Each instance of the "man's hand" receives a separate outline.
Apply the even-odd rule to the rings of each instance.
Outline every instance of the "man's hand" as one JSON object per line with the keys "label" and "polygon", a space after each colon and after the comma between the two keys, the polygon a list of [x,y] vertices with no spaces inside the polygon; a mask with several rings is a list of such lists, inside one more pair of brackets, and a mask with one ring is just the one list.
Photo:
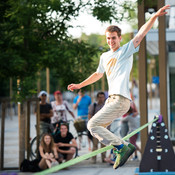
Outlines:
{"label": "man's hand", "polygon": [[158,16],[156,17],[162,16],[168,13],[164,11],[170,9],[170,5],[165,5],[167,6],[164,6],[157,11],[155,15]]}
{"label": "man's hand", "polygon": [[73,91],[75,89],[80,89],[80,87],[81,89],[80,84],[72,84],[68,85],[67,89],[71,91]]}
{"label": "man's hand", "polygon": [[102,78],[103,74],[104,73],[100,73],[94,72],[94,73],[82,82],[78,84],[72,84],[68,85],[67,89],[71,91],[73,91],[75,89],[79,89],[86,86],[91,84],[95,82],[101,78]]}
{"label": "man's hand", "polygon": [[41,113],[43,114],[40,114],[40,119],[44,119],[45,118],[45,114]]}
{"label": "man's hand", "polygon": [[56,146],[60,147],[64,147],[64,143],[60,142],[56,144],[58,145]]}
{"label": "man's hand", "polygon": [[133,39],[133,43],[135,48],[137,48],[140,44],[142,40],[152,27],[154,23],[157,18],[158,17],[162,16],[168,13],[164,11],[170,9],[170,5],[165,5],[167,6],[164,6],[157,11],[146,23],[142,26],[136,35]]}
{"label": "man's hand", "polygon": [[77,101],[78,104],[81,100],[82,99],[82,95],[79,95],[79,97]]}

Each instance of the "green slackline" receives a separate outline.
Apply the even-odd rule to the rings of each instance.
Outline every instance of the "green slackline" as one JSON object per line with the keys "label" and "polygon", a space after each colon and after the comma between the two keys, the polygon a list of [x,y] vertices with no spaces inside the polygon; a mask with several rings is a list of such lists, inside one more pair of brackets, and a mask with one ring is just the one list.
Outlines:
{"label": "green slackline", "polygon": [[[59,165],[52,167],[41,172],[35,173],[35,175],[44,175],[52,173],[60,170],[70,166],[76,164],[80,162],[96,155],[104,152],[113,148],[113,146],[111,145],[104,147],[100,149],[94,151],[73,159]],[[123,138],[121,139],[126,140],[128,139],[140,131],[145,128],[152,123],[158,120],[159,118],[159,116],[155,116],[155,118],[151,121],[140,127]]]}

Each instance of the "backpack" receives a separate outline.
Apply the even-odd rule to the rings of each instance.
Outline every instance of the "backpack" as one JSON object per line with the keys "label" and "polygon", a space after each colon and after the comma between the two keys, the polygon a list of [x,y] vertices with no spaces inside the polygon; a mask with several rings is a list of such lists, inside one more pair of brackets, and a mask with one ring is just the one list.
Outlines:
{"label": "backpack", "polygon": [[[97,104],[98,103],[94,102],[93,107],[93,117],[95,115],[95,111]],[[93,140],[93,136],[91,134],[89,130],[87,133],[89,139],[92,140]]]}
{"label": "backpack", "polygon": [[94,107],[93,112],[93,117],[95,115],[95,111],[97,104],[98,103],[94,102],[93,107]]}
{"label": "backpack", "polygon": [[32,161],[30,161],[26,159],[24,159],[21,164],[20,167],[20,171],[23,172],[36,172],[41,171],[41,170],[38,165],[39,161],[40,160],[36,159]]}

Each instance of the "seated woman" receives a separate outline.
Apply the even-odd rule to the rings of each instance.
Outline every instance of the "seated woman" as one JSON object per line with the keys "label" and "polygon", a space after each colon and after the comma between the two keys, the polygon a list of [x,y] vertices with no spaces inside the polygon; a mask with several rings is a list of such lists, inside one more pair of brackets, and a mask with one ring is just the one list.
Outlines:
{"label": "seated woman", "polygon": [[39,148],[39,153],[40,157],[39,168],[43,170],[49,168],[51,168],[51,166],[58,164],[57,160],[55,159],[58,159],[58,155],[57,150],[55,146],[54,141],[51,135],[47,133],[45,134],[44,134],[41,140],[41,142]]}

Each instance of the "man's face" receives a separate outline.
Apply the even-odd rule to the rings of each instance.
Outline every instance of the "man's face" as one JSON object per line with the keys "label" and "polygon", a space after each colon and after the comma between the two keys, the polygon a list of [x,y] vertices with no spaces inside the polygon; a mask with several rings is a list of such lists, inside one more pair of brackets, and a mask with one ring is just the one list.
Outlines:
{"label": "man's face", "polygon": [[98,97],[98,99],[97,99],[99,103],[104,103],[105,101],[105,96],[103,94],[99,94]]}
{"label": "man's face", "polygon": [[118,32],[111,32],[113,33],[107,32],[106,33],[106,37],[107,43],[110,48],[113,52],[119,49],[120,46],[121,36],[119,37],[117,33]]}
{"label": "man's face", "polygon": [[46,94],[42,94],[40,97],[41,101],[45,102],[47,98]]}
{"label": "man's face", "polygon": [[84,92],[80,91],[78,93],[79,96],[84,96]]}
{"label": "man's face", "polygon": [[65,125],[61,125],[60,130],[61,134],[63,135],[67,135],[68,130],[66,126]]}

